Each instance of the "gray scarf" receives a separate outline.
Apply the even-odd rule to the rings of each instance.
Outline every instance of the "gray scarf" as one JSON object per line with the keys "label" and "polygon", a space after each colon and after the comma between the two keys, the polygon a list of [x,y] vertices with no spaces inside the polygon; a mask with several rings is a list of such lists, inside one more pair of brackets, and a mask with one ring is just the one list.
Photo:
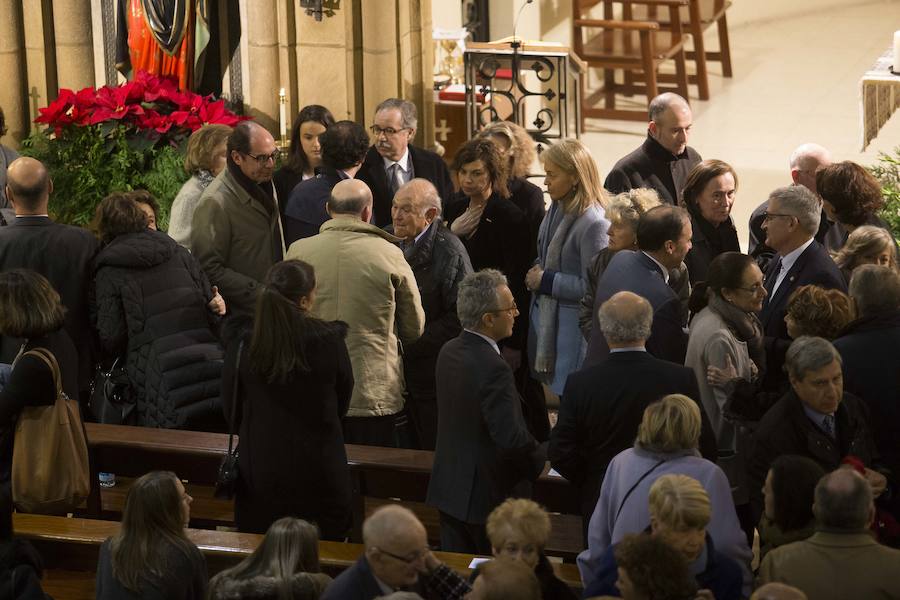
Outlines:
{"label": "gray scarf", "polygon": [[765,360],[764,337],[761,323],[755,313],[748,313],[735,306],[710,289],[708,293],[708,306],[722,318],[737,338],[747,344],[748,354],[761,372],[765,366]]}
{"label": "gray scarf", "polygon": [[[552,380],[557,354],[556,343],[558,323],[558,301],[550,295],[539,295],[537,301],[537,307],[539,311],[539,326],[537,333],[535,363],[534,367],[539,379],[546,382]],[[579,215],[572,213],[566,213],[557,227],[547,249],[547,255],[543,266],[545,270],[560,271],[562,249],[571,228]]]}

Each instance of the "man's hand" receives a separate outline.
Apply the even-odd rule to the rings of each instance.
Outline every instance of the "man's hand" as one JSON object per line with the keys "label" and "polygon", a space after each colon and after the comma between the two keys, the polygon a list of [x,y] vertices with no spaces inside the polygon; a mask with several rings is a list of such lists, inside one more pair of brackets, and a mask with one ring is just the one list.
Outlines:
{"label": "man's hand", "polygon": [[221,316],[225,314],[226,310],[226,305],[224,299],[219,293],[217,286],[212,286],[212,291],[213,297],[207,306],[214,314]]}
{"label": "man's hand", "polygon": [[526,274],[525,280],[526,288],[531,291],[536,291],[540,286],[544,270],[538,265],[533,265]]}
{"label": "man's hand", "polygon": [[517,371],[521,365],[522,351],[503,346],[501,350],[502,356],[513,372]]}

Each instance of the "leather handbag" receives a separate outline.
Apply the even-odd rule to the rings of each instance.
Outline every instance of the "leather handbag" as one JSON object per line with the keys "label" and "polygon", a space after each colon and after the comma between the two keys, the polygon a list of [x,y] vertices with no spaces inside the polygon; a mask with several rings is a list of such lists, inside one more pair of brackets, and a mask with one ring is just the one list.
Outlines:
{"label": "leather handbag", "polygon": [[235,429],[239,419],[236,412],[238,404],[240,362],[243,349],[243,340],[238,347],[234,372],[234,380],[230,402],[231,406],[230,418],[228,452],[220,464],[215,487],[214,496],[218,499],[229,500],[234,497],[236,484],[239,475],[238,464],[239,453],[238,448],[234,446]]}
{"label": "leather handbag", "polygon": [[121,357],[117,357],[108,369],[104,369],[102,365],[98,365],[90,389],[90,410],[95,420],[101,424],[135,425],[137,420],[136,405],[131,392],[130,381],[124,368],[118,365]]}
{"label": "leather handbag", "polygon": [[86,439],[77,401],[71,399],[63,392],[58,362],[52,352],[44,348],[35,348],[26,352],[22,356],[32,356],[44,362],[52,373],[56,394],[55,402],[48,406],[26,406],[19,415],[15,429],[11,475],[12,493],[15,506],[20,512],[46,514],[64,514],[77,508],[89,495],[91,482]]}

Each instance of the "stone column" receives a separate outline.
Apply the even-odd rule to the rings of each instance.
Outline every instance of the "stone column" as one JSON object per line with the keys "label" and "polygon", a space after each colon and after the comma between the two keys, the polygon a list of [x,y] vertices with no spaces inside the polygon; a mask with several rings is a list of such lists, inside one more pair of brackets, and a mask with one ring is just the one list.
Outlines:
{"label": "stone column", "polygon": [[41,0],[22,0],[25,52],[27,100],[27,114],[30,121],[38,116],[37,108],[46,106],[57,97],[56,59],[53,38],[52,16],[49,12],[49,6]]}
{"label": "stone column", "polygon": [[95,84],[93,38],[92,40],[91,0],[55,0],[52,5],[58,82],[59,88],[68,88],[76,91]]}
{"label": "stone column", "polygon": [[398,45],[402,96],[415,103],[419,111],[419,119],[416,144],[431,149],[435,145],[434,130],[433,55],[431,8],[431,0],[398,0]]}
{"label": "stone column", "polygon": [[17,147],[22,138],[28,135],[29,129],[28,123],[27,84],[25,65],[25,54],[22,15],[22,3],[18,0],[0,0],[0,15],[5,15],[0,21],[0,73],[4,73],[4,84],[0,86],[0,106],[3,110],[8,131],[7,135],[0,138],[0,143],[13,147]]}
{"label": "stone column", "polygon": [[253,0],[248,7],[245,34],[247,38],[247,64],[242,66],[248,73],[249,87],[244,90],[246,104],[251,115],[277,138],[279,129],[278,117],[279,113],[278,94],[280,88],[288,84],[280,82],[278,9],[277,0]]}
{"label": "stone column", "polygon": [[362,119],[361,115],[355,115],[355,88],[357,84],[354,68],[354,2],[345,1],[333,17],[326,17],[319,23],[298,8],[295,12],[297,38],[296,55],[296,70],[299,75],[297,83],[297,108],[312,104],[320,104],[329,109],[337,120],[350,119]]}

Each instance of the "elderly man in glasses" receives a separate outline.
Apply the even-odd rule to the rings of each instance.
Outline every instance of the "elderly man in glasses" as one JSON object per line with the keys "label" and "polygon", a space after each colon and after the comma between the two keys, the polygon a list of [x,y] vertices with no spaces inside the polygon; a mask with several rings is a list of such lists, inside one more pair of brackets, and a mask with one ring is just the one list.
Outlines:
{"label": "elderly man in glasses", "polygon": [[273,136],[260,125],[252,121],[244,121],[235,127],[227,141],[227,165],[203,193],[193,218],[191,239],[194,252],[211,283],[217,285],[231,313],[251,315],[261,283],[268,269],[283,258],[285,250],[276,194],[272,181],[279,155]]}
{"label": "elderly man in glasses", "polygon": [[373,224],[383,227],[391,223],[391,208],[394,195],[405,184],[415,178],[423,178],[434,184],[441,198],[448,198],[453,189],[448,169],[442,158],[433,152],[414,146],[410,143],[415,136],[417,124],[417,108],[412,102],[390,97],[376,107],[374,123],[370,128],[374,144],[369,150],[357,177],[368,185],[372,191],[374,202]]}

